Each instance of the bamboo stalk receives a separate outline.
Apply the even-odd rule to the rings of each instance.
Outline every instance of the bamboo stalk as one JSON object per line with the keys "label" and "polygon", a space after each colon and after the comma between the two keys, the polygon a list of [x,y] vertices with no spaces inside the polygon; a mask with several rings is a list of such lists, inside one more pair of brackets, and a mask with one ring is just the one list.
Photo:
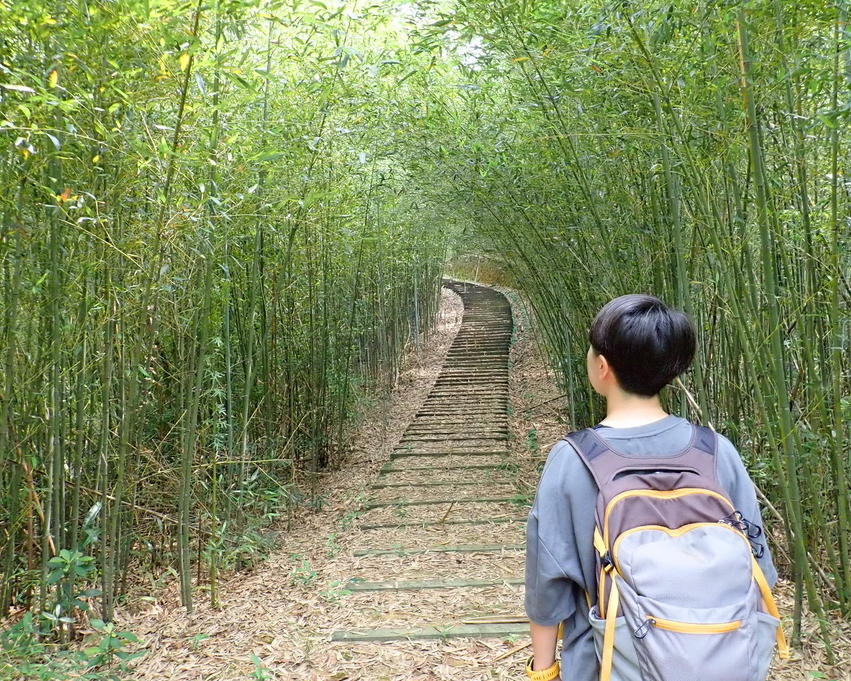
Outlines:
{"label": "bamboo stalk", "polygon": [[[745,13],[740,11],[737,18],[742,79],[742,92],[748,117],[748,128],[751,157],[754,170],[757,211],[756,217],[759,226],[766,305],[768,309],[771,352],[769,357],[776,395],[789,394],[784,366],[783,340],[781,336],[780,313],[776,289],[776,278],[769,195],[765,175],[759,125],[751,80],[751,66]],[[796,563],[801,569],[806,566],[805,550],[801,539],[804,535],[801,515],[801,505],[796,463],[792,446],[792,419],[786,402],[777,399],[776,407],[779,415],[779,432],[784,453],[788,484],[787,489],[786,509],[790,524],[797,536],[793,541]],[[802,574],[812,605],[822,620],[821,604],[807,571],[803,569]]]}
{"label": "bamboo stalk", "polygon": [[[842,380],[842,348],[844,336],[840,318],[841,300],[839,284],[842,268],[840,257],[844,233],[839,216],[839,131],[835,125],[830,132],[831,187],[830,192],[830,271],[830,300],[829,315],[830,325],[832,413],[830,458],[836,493],[837,533],[838,537],[840,570],[837,575],[837,588],[844,615],[851,616],[851,605],[848,600],[851,595],[851,513],[851,496],[848,491],[845,450],[845,419],[842,412],[843,389]],[[848,23],[844,5],[839,6],[834,32],[836,50],[833,63],[833,79],[831,99],[833,110],[838,110],[838,90],[840,86],[840,56],[842,52],[842,26]],[[846,44],[845,52],[850,51]]]}

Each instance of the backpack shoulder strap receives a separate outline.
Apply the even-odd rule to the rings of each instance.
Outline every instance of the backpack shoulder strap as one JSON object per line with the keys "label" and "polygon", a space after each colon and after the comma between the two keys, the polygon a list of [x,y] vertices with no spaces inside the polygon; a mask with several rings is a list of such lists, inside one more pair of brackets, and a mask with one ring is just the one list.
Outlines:
{"label": "backpack shoulder strap", "polygon": [[713,456],[717,454],[718,440],[717,433],[712,429],[706,426],[698,425],[691,426],[696,431],[693,446],[694,448],[704,452]]}
{"label": "backpack shoulder strap", "polygon": [[599,489],[624,473],[641,471],[656,468],[673,471],[693,471],[714,481],[716,480],[716,455],[718,444],[717,433],[708,427],[692,425],[692,438],[686,447],[678,453],[670,456],[648,457],[632,457],[616,452],[592,427],[568,434],[564,439],[572,445],[591,473]]}
{"label": "backpack shoulder strap", "polygon": [[594,460],[598,459],[601,455],[609,453],[615,456],[618,456],[592,428],[587,428],[582,430],[573,432],[566,435],[563,439],[569,442],[573,447],[593,477],[599,490],[601,486],[601,477],[599,474],[598,467],[593,464]]}
{"label": "backpack shoulder strap", "polygon": [[698,457],[701,464],[700,468],[703,475],[717,482],[717,454],[719,438],[717,432],[710,427],[699,425],[692,425],[695,432],[692,457],[697,453],[701,453],[709,456]]}

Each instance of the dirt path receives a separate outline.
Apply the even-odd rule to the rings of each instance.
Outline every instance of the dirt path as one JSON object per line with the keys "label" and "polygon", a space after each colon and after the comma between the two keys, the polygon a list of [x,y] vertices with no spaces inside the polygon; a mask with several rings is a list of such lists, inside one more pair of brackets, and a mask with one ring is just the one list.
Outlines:
{"label": "dirt path", "polygon": [[[132,677],[138,681],[175,680],[221,681],[238,679],[364,681],[521,679],[527,624],[506,622],[484,623],[481,618],[509,619],[523,613],[523,541],[526,507],[518,503],[534,489],[546,451],[567,431],[564,402],[538,352],[521,310],[515,309],[515,329],[520,338],[509,350],[511,319],[504,297],[480,287],[455,286],[463,300],[445,290],[438,333],[402,374],[392,402],[360,431],[358,449],[342,470],[327,472],[322,483],[328,498],[321,513],[301,515],[279,551],[253,573],[237,575],[222,585],[221,609],[213,610],[201,595],[195,614],[186,616],[174,592],[138,613],[122,613],[122,625],[143,637],[148,654],[137,664]],[[772,681],[794,681],[817,678],[851,680],[848,670],[851,634],[846,623],[835,622],[837,666],[826,666],[815,618],[805,617],[804,646],[789,662],[775,664]],[[792,611],[792,586],[782,581],[777,590],[783,613]]]}
{"label": "dirt path", "polygon": [[365,447],[362,458],[328,479],[340,494],[332,495],[328,511],[304,519],[303,525],[284,538],[284,548],[253,574],[234,578],[223,590],[219,611],[202,603],[191,618],[176,605],[153,607],[133,617],[128,626],[144,638],[149,652],[136,667],[134,679],[302,679],[365,680],[518,678],[520,654],[498,659],[527,640],[528,624],[510,621],[523,614],[522,595],[524,523],[527,510],[517,492],[518,467],[510,458],[509,348],[512,336],[512,311],[503,294],[481,286],[453,285],[464,304],[463,319],[446,357],[415,407],[395,408]]}

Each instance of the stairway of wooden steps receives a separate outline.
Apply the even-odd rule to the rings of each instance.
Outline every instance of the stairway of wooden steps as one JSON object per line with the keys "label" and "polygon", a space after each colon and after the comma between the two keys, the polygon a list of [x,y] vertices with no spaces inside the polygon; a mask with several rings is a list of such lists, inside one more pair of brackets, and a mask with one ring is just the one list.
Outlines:
{"label": "stairway of wooden steps", "polygon": [[345,603],[353,626],[335,629],[331,639],[338,644],[413,645],[424,641],[449,646],[454,639],[502,639],[514,643],[528,635],[528,624],[522,614],[526,507],[517,501],[516,471],[509,454],[509,351],[512,335],[511,305],[501,293],[487,287],[453,281],[446,284],[460,295],[464,308],[461,326],[448,352],[439,377],[363,502],[358,522],[363,545],[353,549],[345,586]]}

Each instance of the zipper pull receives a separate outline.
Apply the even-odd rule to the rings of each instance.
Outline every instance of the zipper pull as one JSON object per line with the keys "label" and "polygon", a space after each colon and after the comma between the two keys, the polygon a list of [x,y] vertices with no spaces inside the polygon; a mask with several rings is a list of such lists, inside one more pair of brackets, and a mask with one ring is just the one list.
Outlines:
{"label": "zipper pull", "polygon": [[634,637],[639,639],[643,639],[649,633],[650,627],[656,625],[656,620],[648,616],[646,621],[633,632]]}

